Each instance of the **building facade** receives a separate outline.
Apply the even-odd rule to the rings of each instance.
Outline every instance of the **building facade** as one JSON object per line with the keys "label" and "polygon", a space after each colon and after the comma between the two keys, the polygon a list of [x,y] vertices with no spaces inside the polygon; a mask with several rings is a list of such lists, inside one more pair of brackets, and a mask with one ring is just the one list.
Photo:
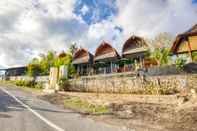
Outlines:
{"label": "building facade", "polygon": [[148,46],[143,38],[142,38],[138,36],[131,36],[124,44],[122,50],[122,60],[127,61],[125,65],[124,66],[124,71],[131,71],[136,69],[141,68],[144,66],[144,59],[146,55],[148,50]]}
{"label": "building facade", "polygon": [[180,34],[176,37],[176,40],[175,40],[171,49],[172,53],[177,55],[178,56],[182,54],[188,54],[190,57],[190,61],[193,61],[193,55],[191,55],[195,52],[197,52],[197,24],[195,25],[191,28],[191,29],[184,33]]}
{"label": "building facade", "polygon": [[93,55],[85,49],[83,48],[78,49],[74,54],[73,61],[74,62],[72,62],[76,70],[78,75],[87,75],[91,74],[91,73],[93,69]]}
{"label": "building facade", "polygon": [[118,53],[115,48],[113,48],[110,44],[106,42],[102,42],[96,50],[94,58],[94,66],[95,72],[96,74],[105,73],[103,74],[117,72],[118,65],[116,64],[120,57]]}

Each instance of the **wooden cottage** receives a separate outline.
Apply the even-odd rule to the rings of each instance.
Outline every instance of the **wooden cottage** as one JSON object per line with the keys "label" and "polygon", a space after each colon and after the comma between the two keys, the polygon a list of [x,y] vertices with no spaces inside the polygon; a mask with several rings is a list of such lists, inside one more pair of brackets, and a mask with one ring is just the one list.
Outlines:
{"label": "wooden cottage", "polygon": [[116,72],[117,67],[116,62],[117,62],[119,58],[119,54],[117,53],[116,49],[113,48],[109,43],[103,42],[101,44],[96,50],[94,58],[95,68],[96,73],[111,73]]}
{"label": "wooden cottage", "polygon": [[78,75],[87,75],[91,73],[93,62],[93,55],[85,49],[81,48],[79,49],[74,53],[73,62],[72,62],[75,67],[77,71]]}
{"label": "wooden cottage", "polygon": [[139,67],[142,67],[144,62],[144,58],[146,54],[146,53],[148,50],[148,46],[143,38],[136,36],[131,36],[124,44],[122,50],[122,58],[123,60],[132,61],[124,66],[126,66],[124,70],[129,71],[133,69],[135,69]]}
{"label": "wooden cottage", "polygon": [[176,38],[176,40],[175,40],[171,49],[172,53],[177,55],[180,54],[189,54],[192,62],[193,58],[192,53],[197,51],[197,24],[195,25],[188,31],[182,34],[179,34]]}

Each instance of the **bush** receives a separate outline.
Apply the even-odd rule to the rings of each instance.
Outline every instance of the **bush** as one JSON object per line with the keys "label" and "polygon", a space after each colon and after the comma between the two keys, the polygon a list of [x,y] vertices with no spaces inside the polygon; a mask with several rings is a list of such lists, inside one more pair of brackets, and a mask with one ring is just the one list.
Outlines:
{"label": "bush", "polygon": [[27,82],[22,80],[19,80],[15,81],[16,86],[25,86]]}
{"label": "bush", "polygon": [[33,88],[42,89],[42,84],[40,83],[38,83],[34,81],[29,81],[21,80],[17,80],[16,82],[15,80],[15,85],[18,86],[28,87]]}
{"label": "bush", "polygon": [[43,87],[42,83],[36,83],[34,87],[34,88],[39,89],[43,89]]}
{"label": "bush", "polygon": [[146,93],[144,94],[153,95],[170,95],[175,94],[179,92],[177,88],[172,88],[165,86],[160,87],[156,87],[152,85],[147,87],[146,87],[144,91]]}
{"label": "bush", "polygon": [[66,91],[70,91],[70,84],[67,78],[61,78],[59,81],[58,86],[59,84],[60,90]]}
{"label": "bush", "polygon": [[187,61],[182,58],[178,58],[178,60],[177,58],[175,63],[177,68],[181,70],[182,70],[186,62]]}
{"label": "bush", "polygon": [[162,87],[155,86],[152,84],[148,85],[146,87],[136,90],[135,90],[130,93],[134,94],[147,95],[170,95],[174,94],[179,93],[179,90],[178,89],[173,87],[161,86]]}

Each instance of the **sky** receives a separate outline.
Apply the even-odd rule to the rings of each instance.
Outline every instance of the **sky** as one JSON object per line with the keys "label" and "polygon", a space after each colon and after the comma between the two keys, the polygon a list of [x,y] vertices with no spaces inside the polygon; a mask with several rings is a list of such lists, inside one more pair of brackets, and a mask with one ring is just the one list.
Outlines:
{"label": "sky", "polygon": [[123,44],[131,35],[138,35],[145,38],[154,38],[158,33],[167,32],[175,36],[176,35],[187,30],[197,23],[197,0],[0,0],[0,68],[3,68],[21,66],[25,65],[30,62],[32,58],[37,56],[41,53],[45,53],[50,50],[53,50],[59,52],[68,50],[68,47],[75,42],[79,46],[88,49],[93,55],[96,49],[102,41],[110,42],[119,52]]}

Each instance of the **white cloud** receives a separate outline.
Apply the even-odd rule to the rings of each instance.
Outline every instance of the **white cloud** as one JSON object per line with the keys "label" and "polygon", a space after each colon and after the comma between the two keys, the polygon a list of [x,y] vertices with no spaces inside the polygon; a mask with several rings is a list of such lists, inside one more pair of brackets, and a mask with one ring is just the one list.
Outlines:
{"label": "white cloud", "polygon": [[75,2],[75,0],[37,0],[33,1],[34,8],[35,6],[37,10],[41,11],[41,12],[44,16],[56,18],[68,18],[68,19],[76,16],[73,13],[74,7],[73,9]]}
{"label": "white cloud", "polygon": [[[0,67],[14,66],[18,66],[27,64],[32,58],[40,53],[44,53],[49,50],[55,50],[59,51],[66,50],[67,46],[66,44],[71,42],[73,39],[77,39],[80,35],[77,35],[76,32],[83,32],[86,26],[80,18],[76,17],[74,13],[73,14],[74,4],[75,0],[30,0],[9,0],[5,1],[0,1],[0,62],[1,60]],[[84,28],[80,28],[81,25]],[[74,38],[72,39],[68,37]]]}
{"label": "white cloud", "polygon": [[89,9],[85,4],[81,9],[81,12],[84,16],[89,10]]}
{"label": "white cloud", "polygon": [[[59,51],[66,50],[70,43],[75,42],[88,49],[93,53],[101,42],[104,40],[111,43],[116,48],[120,51],[124,41],[134,34],[148,37],[152,37],[161,32],[169,32],[173,34],[185,31],[197,22],[197,6],[191,4],[191,0],[119,0],[114,4],[113,0],[108,3],[110,7],[117,6],[118,10],[118,15],[114,14],[107,19],[99,22],[96,22],[100,15],[96,12],[91,19],[95,20],[94,24],[87,25],[79,15],[73,13],[76,0],[0,0],[0,62],[1,60],[0,67],[26,65],[32,58],[40,53],[44,53],[49,50],[54,50]],[[89,9],[89,7],[84,6],[81,10],[85,15]],[[117,26],[121,27],[123,31],[116,29]]]}
{"label": "white cloud", "polygon": [[111,44],[118,49],[119,49],[119,46],[121,42],[120,40],[121,36],[122,36],[120,31],[115,29],[116,25],[111,21],[104,21],[106,20],[103,21],[99,23],[94,24],[90,26],[87,34],[87,39],[90,40],[94,41],[94,46],[92,48],[94,47],[94,51],[96,49],[99,44],[103,41],[109,42]]}
{"label": "white cloud", "polygon": [[186,30],[196,23],[197,21],[196,5],[192,5],[192,0],[118,0],[117,5],[119,10],[119,14],[118,15],[115,19],[115,23],[120,26],[124,29],[124,33],[123,31],[125,37],[129,37],[131,34],[135,34],[144,36],[148,37],[152,37],[161,32],[169,32],[173,34],[174,34],[185,31]]}

